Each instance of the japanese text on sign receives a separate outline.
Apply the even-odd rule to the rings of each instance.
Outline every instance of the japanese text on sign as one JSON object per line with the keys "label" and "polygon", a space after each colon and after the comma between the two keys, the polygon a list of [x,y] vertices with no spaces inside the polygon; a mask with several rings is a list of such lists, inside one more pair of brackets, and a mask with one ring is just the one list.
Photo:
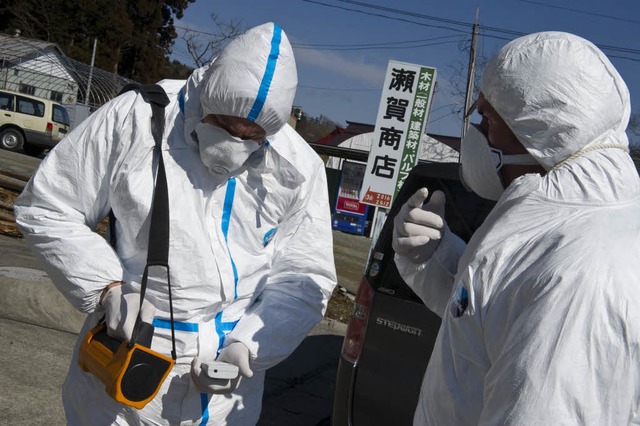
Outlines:
{"label": "japanese text on sign", "polygon": [[364,176],[362,202],[386,208],[390,207],[397,193],[411,170],[417,163],[419,146],[427,122],[436,74],[436,69],[413,64],[390,61],[387,70],[374,133],[374,139],[368,159],[367,168]]}

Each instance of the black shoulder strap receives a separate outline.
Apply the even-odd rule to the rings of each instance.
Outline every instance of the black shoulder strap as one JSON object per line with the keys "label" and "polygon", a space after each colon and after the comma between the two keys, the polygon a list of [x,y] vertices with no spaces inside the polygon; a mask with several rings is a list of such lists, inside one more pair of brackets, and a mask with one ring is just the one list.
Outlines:
{"label": "black shoulder strap", "polygon": [[151,105],[152,111],[152,132],[157,148],[160,146],[164,129],[164,108],[169,104],[169,100],[163,88],[157,84],[128,84],[119,92],[122,94],[128,91],[133,90],[139,92],[145,101]]}
{"label": "black shoulder strap", "polygon": [[[152,135],[154,139],[156,148],[156,154],[161,158],[160,152],[163,132],[164,132],[164,108],[170,103],[167,95],[163,88],[157,84],[142,84],[130,83],[119,92],[118,96],[132,90],[137,91],[143,98],[146,102],[150,104],[152,111]],[[115,227],[116,219],[113,211],[109,211],[109,241],[112,247],[116,250],[116,236]]]}
{"label": "black shoulder strap", "polygon": [[144,84],[130,83],[125,86],[119,93],[119,95],[132,90],[138,91],[146,102],[156,104],[162,107],[166,107],[169,103],[169,99],[164,90],[160,85],[156,84]]}
{"label": "black shoulder strap", "polygon": [[[166,268],[166,273],[169,290],[169,300],[171,320],[172,342],[172,358],[176,360],[176,354],[170,276],[168,260],[169,250],[169,210],[168,189],[162,151],[162,138],[164,131],[164,108],[169,104],[169,100],[163,88],[156,84],[149,85],[129,84],[122,89],[121,94],[135,89],[152,108],[151,129],[155,144],[154,153],[158,160],[158,166],[152,204],[149,236],[147,262],[141,282],[140,307],[141,308],[145,295],[148,278],[149,266],[161,266]],[[142,323],[139,313],[129,344],[130,348],[135,344],[138,338]],[[110,211],[110,231],[111,243],[115,249],[115,216]]]}

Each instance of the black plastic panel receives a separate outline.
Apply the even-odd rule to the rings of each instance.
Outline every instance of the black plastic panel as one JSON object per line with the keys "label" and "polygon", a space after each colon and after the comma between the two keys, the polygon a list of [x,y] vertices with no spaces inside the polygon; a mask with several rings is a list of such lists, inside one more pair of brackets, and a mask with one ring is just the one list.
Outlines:
{"label": "black plastic panel", "polygon": [[440,325],[440,318],[427,309],[423,304],[390,296],[377,294],[375,298],[372,313],[369,318],[366,334],[366,344],[357,365],[356,382],[354,389],[353,408],[354,425],[411,425],[423,377]]}

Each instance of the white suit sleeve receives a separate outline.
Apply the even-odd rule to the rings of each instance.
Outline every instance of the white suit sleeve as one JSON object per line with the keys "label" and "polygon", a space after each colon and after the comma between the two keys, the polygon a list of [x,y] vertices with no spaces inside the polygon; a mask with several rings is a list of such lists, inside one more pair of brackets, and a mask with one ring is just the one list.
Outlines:
{"label": "white suit sleeve", "polygon": [[465,242],[446,227],[440,244],[431,259],[421,264],[417,264],[403,256],[395,254],[394,260],[401,276],[428,308],[438,315],[442,317],[451,294],[458,262],[466,246]]}
{"label": "white suit sleeve", "polygon": [[109,212],[109,187],[115,160],[113,138],[123,136],[119,130],[118,110],[129,111],[132,97],[127,96],[128,102],[125,106],[121,98],[106,105],[86,119],[52,150],[48,154],[32,177],[14,205],[16,222],[27,243],[44,265],[50,278],[61,293],[79,310],[87,313],[94,310],[100,293],[108,283],[121,280],[123,275],[121,263],[107,241],[94,230]]}
{"label": "white suit sleeve", "polygon": [[239,340],[249,348],[252,358],[252,369],[259,371],[268,369],[288,357],[318,322],[322,319],[336,282],[331,226],[326,177],[322,164],[318,162],[315,173],[302,185],[309,188],[302,191],[290,216],[282,222],[274,239],[275,253],[267,286],[226,339],[225,345]]}

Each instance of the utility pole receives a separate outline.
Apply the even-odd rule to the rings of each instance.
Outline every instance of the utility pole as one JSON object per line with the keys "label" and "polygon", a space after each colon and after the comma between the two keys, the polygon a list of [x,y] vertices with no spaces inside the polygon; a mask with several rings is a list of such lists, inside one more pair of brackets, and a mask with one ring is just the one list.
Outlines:
{"label": "utility pole", "polygon": [[476,49],[478,30],[478,25],[479,7],[476,8],[476,19],[473,26],[470,53],[466,92],[465,97],[465,102],[463,114],[463,125],[461,133],[461,138],[464,138],[469,124],[469,119],[473,111],[471,107],[474,86],[476,54]]}
{"label": "utility pole", "polygon": [[95,56],[97,44],[97,38],[94,38],[93,50],[92,53],[91,64],[88,79],[87,88],[84,101],[85,105],[88,105],[92,80],[92,76],[93,72]]}

